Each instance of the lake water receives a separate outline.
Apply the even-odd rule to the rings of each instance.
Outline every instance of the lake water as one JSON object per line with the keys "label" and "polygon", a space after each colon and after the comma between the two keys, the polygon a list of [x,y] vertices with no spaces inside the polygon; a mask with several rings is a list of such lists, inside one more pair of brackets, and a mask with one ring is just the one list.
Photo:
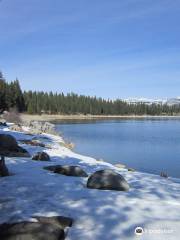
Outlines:
{"label": "lake water", "polygon": [[153,120],[147,119],[149,120],[109,120],[87,121],[72,121],[57,123],[57,129],[62,133],[66,140],[72,141],[75,145],[74,151],[86,155],[91,156],[97,159],[103,159],[108,162],[115,164],[116,163],[121,163],[140,171],[151,173],[158,174],[162,171],[167,172],[169,176],[180,177],[180,119]]}

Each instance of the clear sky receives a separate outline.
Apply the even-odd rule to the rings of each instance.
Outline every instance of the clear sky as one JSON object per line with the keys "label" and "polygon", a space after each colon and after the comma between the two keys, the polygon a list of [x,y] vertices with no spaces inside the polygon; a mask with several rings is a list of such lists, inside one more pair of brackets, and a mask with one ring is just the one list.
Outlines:
{"label": "clear sky", "polygon": [[162,98],[180,95],[180,0],[27,0],[0,0],[0,67],[8,81],[13,80],[18,77],[24,90],[39,90],[63,92],[75,92],[81,94],[101,96],[105,98],[151,97],[156,98]]}

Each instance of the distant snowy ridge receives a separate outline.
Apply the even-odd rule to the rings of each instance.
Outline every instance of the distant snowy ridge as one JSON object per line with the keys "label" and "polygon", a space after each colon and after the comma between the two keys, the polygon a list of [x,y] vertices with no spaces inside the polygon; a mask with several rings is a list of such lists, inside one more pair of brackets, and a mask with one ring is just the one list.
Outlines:
{"label": "distant snowy ridge", "polygon": [[160,99],[156,99],[140,98],[130,98],[124,99],[124,101],[130,104],[136,104],[141,103],[149,105],[154,104],[167,104],[169,106],[176,105],[180,105],[180,97],[176,97],[174,98]]}

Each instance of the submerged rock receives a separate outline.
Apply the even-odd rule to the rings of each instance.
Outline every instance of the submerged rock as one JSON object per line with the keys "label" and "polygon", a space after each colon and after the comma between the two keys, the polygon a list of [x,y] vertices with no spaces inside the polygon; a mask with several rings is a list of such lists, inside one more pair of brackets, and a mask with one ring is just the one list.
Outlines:
{"label": "submerged rock", "polygon": [[86,172],[81,168],[78,166],[73,166],[63,165],[65,166],[59,165],[56,165],[52,166],[48,166],[43,168],[50,171],[53,171],[55,173],[62,174],[68,176],[82,177],[86,177],[88,176]]}
{"label": "submerged rock", "polygon": [[41,161],[50,161],[50,156],[45,152],[37,152],[32,158],[32,160]]}
{"label": "submerged rock", "polygon": [[124,191],[128,191],[129,189],[129,185],[122,175],[119,174],[109,169],[105,169],[107,170],[100,170],[92,174],[89,178],[87,182],[87,187],[89,188],[105,190],[111,190]]}

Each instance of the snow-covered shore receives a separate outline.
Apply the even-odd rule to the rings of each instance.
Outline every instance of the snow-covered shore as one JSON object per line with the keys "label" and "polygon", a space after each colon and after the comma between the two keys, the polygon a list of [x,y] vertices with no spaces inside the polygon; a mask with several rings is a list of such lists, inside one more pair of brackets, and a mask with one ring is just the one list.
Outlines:
{"label": "snow-covered shore", "polygon": [[[6,164],[12,176],[0,178],[0,223],[9,222],[15,222],[25,220],[34,220],[32,216],[50,216],[63,215],[74,219],[74,224],[69,230],[67,240],[117,240],[148,239],[155,240],[162,239],[175,240],[179,239],[180,231],[180,180],[171,178],[166,179],[155,175],[137,172],[130,172],[125,169],[117,168],[109,163],[101,162],[89,157],[80,155],[62,146],[63,138],[56,136],[44,134],[35,136],[42,142],[51,146],[51,149],[21,144],[32,155],[38,151],[45,151],[51,156],[51,162],[40,162],[34,161],[29,158],[6,158]],[[127,192],[111,191],[107,190],[105,191],[86,188],[87,178],[69,177],[49,172],[42,168],[53,164],[80,165],[89,175],[97,170],[111,168],[123,175],[130,185],[130,190]],[[11,132],[8,128],[0,129],[0,133],[5,132],[14,136],[17,140],[32,139],[33,136],[18,132]],[[134,231],[137,226],[142,227],[146,232],[140,236],[135,235]],[[42,138],[43,135],[48,138]]]}

